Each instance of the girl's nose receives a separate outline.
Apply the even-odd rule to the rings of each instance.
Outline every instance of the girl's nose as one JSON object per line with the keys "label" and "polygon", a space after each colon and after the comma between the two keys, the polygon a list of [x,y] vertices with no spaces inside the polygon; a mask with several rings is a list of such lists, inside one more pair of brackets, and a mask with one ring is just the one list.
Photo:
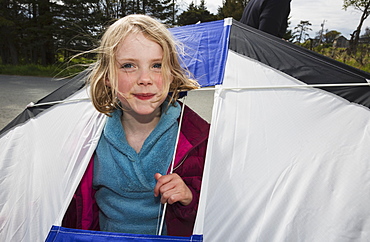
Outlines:
{"label": "girl's nose", "polygon": [[143,86],[150,85],[152,84],[151,73],[150,75],[150,70],[142,70],[140,73],[140,75],[138,79],[138,84],[141,85],[145,85]]}

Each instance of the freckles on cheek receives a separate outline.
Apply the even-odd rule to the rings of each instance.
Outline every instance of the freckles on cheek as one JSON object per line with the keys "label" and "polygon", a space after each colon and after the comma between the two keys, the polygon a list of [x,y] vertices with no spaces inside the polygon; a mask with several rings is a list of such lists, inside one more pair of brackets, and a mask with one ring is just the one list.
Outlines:
{"label": "freckles on cheek", "polygon": [[163,89],[165,85],[164,84],[164,79],[162,75],[158,75],[156,79],[156,84],[158,88],[162,90]]}
{"label": "freckles on cheek", "polygon": [[126,91],[130,89],[132,85],[133,81],[133,79],[127,74],[123,74],[125,75],[121,75],[118,80],[118,86],[117,86],[120,91],[123,92],[121,91]]}

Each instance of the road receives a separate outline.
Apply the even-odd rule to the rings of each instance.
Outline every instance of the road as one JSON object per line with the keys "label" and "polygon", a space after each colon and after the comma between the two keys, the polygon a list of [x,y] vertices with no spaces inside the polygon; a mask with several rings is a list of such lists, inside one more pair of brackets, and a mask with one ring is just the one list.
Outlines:
{"label": "road", "polygon": [[[57,80],[52,78],[44,77],[17,76],[5,75],[0,75],[0,130],[5,127],[8,123],[24,110],[29,103],[37,101],[64,84],[67,80]],[[209,122],[211,121],[211,115],[213,103],[213,91],[190,91],[186,103],[192,108],[201,116]]]}
{"label": "road", "polygon": [[55,90],[64,84],[67,80],[59,80],[51,78],[45,77],[18,76],[6,75],[0,75],[0,130],[20,113],[21,113],[30,102],[35,102],[42,98],[54,90]]}

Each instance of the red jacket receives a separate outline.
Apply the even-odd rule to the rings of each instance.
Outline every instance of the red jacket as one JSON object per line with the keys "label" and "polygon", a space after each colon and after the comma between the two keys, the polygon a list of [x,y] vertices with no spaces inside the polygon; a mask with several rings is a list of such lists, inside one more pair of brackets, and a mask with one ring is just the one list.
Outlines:
{"label": "red jacket", "polygon": [[[184,181],[193,193],[193,200],[189,205],[184,206],[179,203],[172,204],[167,206],[166,217],[167,234],[174,236],[191,236],[193,229],[198,206],[202,178],[209,130],[209,124],[205,121],[197,114],[189,108],[185,107],[174,167],[174,172],[180,175]],[[95,202],[95,191],[92,186],[93,170],[93,158],[92,158],[69,207],[63,220],[62,226],[72,228],[94,230],[99,230],[98,215],[99,210]]]}

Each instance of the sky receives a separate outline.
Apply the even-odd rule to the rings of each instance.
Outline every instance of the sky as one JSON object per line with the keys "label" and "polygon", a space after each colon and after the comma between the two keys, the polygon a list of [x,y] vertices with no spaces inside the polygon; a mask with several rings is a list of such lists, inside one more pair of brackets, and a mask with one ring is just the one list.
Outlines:
{"label": "sky", "polygon": [[[313,30],[308,32],[311,38],[315,37],[317,32],[321,29],[321,25],[324,21],[324,29],[335,30],[342,33],[342,35],[349,39],[351,34],[357,27],[359,23],[361,15],[361,11],[356,11],[352,6],[345,11],[343,8],[343,0],[292,0],[291,5],[290,20],[291,22],[288,28],[292,29],[303,20],[308,21],[313,25],[309,27]],[[211,13],[216,14],[218,7],[222,5],[222,0],[205,0],[207,8]],[[183,10],[187,10],[186,9],[191,0],[183,0],[178,2]],[[370,27],[370,16],[365,22],[362,28],[362,32],[363,34],[366,26]],[[194,0],[193,3],[199,4],[201,0]]]}

